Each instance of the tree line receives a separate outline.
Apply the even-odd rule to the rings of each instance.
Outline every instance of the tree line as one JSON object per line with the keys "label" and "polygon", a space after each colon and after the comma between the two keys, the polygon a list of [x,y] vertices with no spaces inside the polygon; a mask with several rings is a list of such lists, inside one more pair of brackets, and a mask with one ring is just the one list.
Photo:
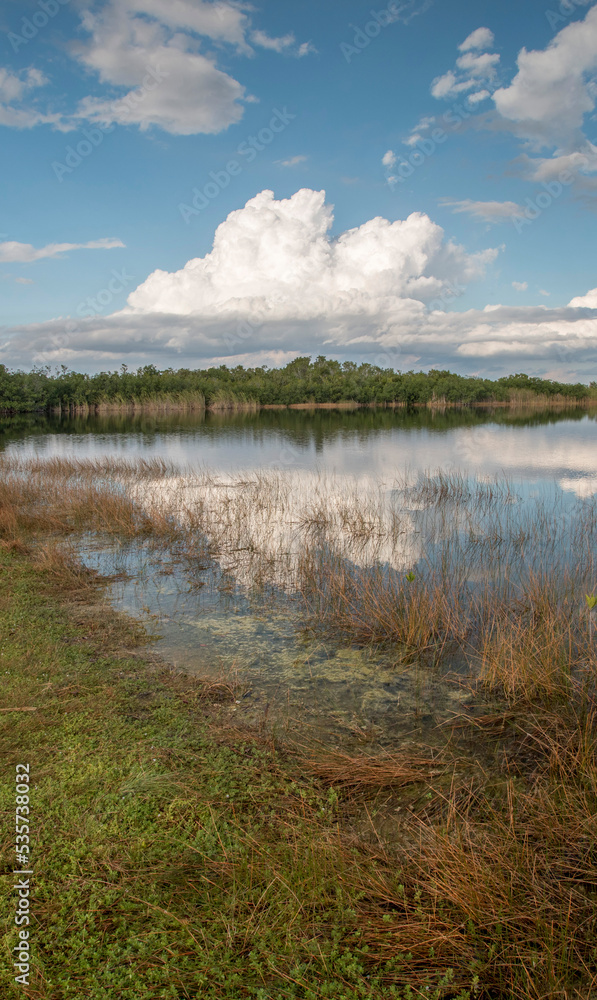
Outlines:
{"label": "tree line", "polygon": [[299,357],[281,368],[229,366],[223,365],[206,369],[158,369],[153,365],[142,366],[133,371],[123,364],[119,370],[89,374],[72,371],[63,366],[53,371],[48,367],[37,367],[28,372],[0,367],[0,410],[6,413],[30,412],[110,404],[191,403],[213,407],[253,405],[257,406],[354,402],[362,405],[398,403],[410,406],[429,404],[461,404],[507,402],[514,398],[557,397],[574,402],[597,398],[597,383],[564,383],[518,373],[493,380],[456,374],[447,370],[433,369],[427,372],[401,372],[366,363],[341,362],[320,356],[313,360],[309,357]]}

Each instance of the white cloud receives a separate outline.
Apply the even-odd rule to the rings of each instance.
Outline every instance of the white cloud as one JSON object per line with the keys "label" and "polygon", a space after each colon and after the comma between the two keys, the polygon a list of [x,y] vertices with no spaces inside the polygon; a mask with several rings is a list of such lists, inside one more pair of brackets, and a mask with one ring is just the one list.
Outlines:
{"label": "white cloud", "polygon": [[289,199],[276,200],[271,191],[264,191],[229,216],[216,230],[212,251],[176,272],[154,271],[129,297],[126,307],[113,315],[71,320],[62,318],[2,332],[0,360],[10,366],[55,362],[84,367],[151,361],[164,367],[242,359],[248,365],[268,358],[287,359],[295,352],[347,356],[409,368],[418,363],[496,375],[530,366],[532,372],[573,368],[574,381],[585,371],[593,377],[597,337],[597,290],[576,297],[565,307],[488,305],[483,309],[456,311],[449,306],[476,278],[481,278],[498,252],[492,248],[472,255],[445,238],[443,230],[423,213],[394,222],[377,217],[334,238],[329,235],[334,216],[322,193],[303,188]]}
{"label": "white cloud", "polygon": [[431,87],[431,95],[437,99],[442,99],[454,96],[475,86],[476,84],[475,80],[469,79],[463,79],[459,81],[453,71],[449,71],[434,80]]}
{"label": "white cloud", "polygon": [[311,41],[300,44],[297,53],[298,58],[302,58],[310,54],[317,54],[318,52],[317,48],[313,45]]}
{"label": "white cloud", "polygon": [[424,116],[419,121],[416,126],[412,129],[410,134],[407,138],[403,140],[403,144],[409,146],[413,146],[421,140],[421,133],[428,131],[435,123],[437,119],[433,116]]}
{"label": "white cloud", "polygon": [[528,284],[525,280],[524,282],[512,281],[512,286],[515,290],[520,291],[526,291],[528,288]]}
{"label": "white cloud", "polygon": [[48,82],[46,77],[38,70],[34,68],[29,68],[18,73],[12,73],[5,68],[0,67],[0,102],[5,103],[11,103],[16,101],[20,101],[27,92],[35,88],[43,86]]}
{"label": "white cloud", "polygon": [[212,253],[191,261],[179,272],[156,271],[129,296],[126,313],[165,313],[208,316],[214,319],[241,314],[257,320],[321,319],[341,328],[346,320],[351,327],[357,322],[391,324],[403,314],[423,314],[424,303],[439,296],[451,280],[468,281],[483,274],[487,264],[495,258],[497,251],[491,250],[468,256],[461,246],[444,242],[443,231],[424,214],[414,213],[405,220],[392,223],[378,216],[332,241],[328,233],[333,221],[332,207],[325,204],[325,192],[302,189],[290,198],[276,201],[271,191],[264,191],[228,216],[216,231]]}
{"label": "white cloud", "polygon": [[510,85],[496,90],[493,95],[496,108],[503,122],[509,125],[512,132],[537,151],[547,148],[553,150],[549,158],[523,157],[530,179],[542,181],[556,177],[564,171],[570,172],[581,187],[591,185],[585,175],[597,172],[597,149],[582,132],[585,118],[595,110],[597,95],[597,4],[587,12],[584,19],[566,25],[544,50],[530,51],[523,48],[518,57],[518,71]]}
{"label": "white cloud", "polygon": [[[69,251],[81,249],[107,249],[122,248],[126,245],[120,239],[103,238],[98,240],[81,243],[53,243],[41,248],[36,248],[30,244],[11,241],[0,242],[0,263],[29,263],[46,258],[58,257]],[[14,279],[24,283],[29,279]]]}
{"label": "white cloud", "polygon": [[63,131],[77,127],[81,120],[113,124],[136,125],[144,130],[154,125],[176,135],[219,132],[242,119],[245,102],[256,100],[237,79],[218,65],[217,51],[225,45],[233,46],[238,54],[255,56],[255,46],[300,57],[316,51],[309,41],[296,45],[292,33],[276,38],[252,26],[253,5],[239,0],[108,0],[98,9],[80,4],[82,29],[85,39],[72,44],[71,54],[87,70],[97,75],[105,91],[82,98],[73,114],[63,115],[44,113],[34,107],[20,106],[28,90],[47,82],[37,70],[28,70],[16,75],[0,69],[0,124],[21,128],[47,123]]}
{"label": "white cloud", "polygon": [[479,54],[467,53],[457,59],[456,65],[459,69],[467,71],[473,77],[479,77],[487,79],[491,79],[495,76],[496,66],[500,59],[499,53],[485,53]]}
{"label": "white cloud", "polygon": [[468,94],[468,102],[473,105],[481,102],[485,100],[491,96],[490,92],[485,89],[480,91],[473,94]]}
{"label": "white cloud", "polygon": [[295,40],[295,36],[291,33],[277,38],[271,37],[261,30],[256,30],[251,33],[251,39],[252,43],[261,47],[267,49],[277,52],[282,52],[294,44]]}
{"label": "white cloud", "polygon": [[440,203],[447,207],[451,207],[455,213],[466,213],[479,220],[490,223],[494,223],[511,220],[513,216],[519,216],[524,214],[524,209],[516,203],[509,201],[502,202],[498,201],[476,201],[469,199],[454,201],[447,199],[440,199]]}
{"label": "white cloud", "polygon": [[525,124],[528,137],[543,143],[560,143],[569,140],[581,127],[585,114],[595,108],[595,91],[589,80],[597,68],[597,5],[587,12],[584,20],[575,22],[562,29],[544,50],[534,51],[521,50],[518,57],[518,72],[509,87],[498,89],[493,95],[497,110],[502,117],[510,121]]}
{"label": "white cloud", "polygon": [[579,308],[584,308],[597,309],[597,288],[595,288],[586,293],[586,295],[574,297],[569,303],[569,306]]}
{"label": "white cloud", "polygon": [[284,160],[279,160],[275,161],[278,165],[286,167],[294,167],[304,162],[309,158],[305,155],[301,154],[289,158]]}
{"label": "white cloud", "polygon": [[40,70],[30,67],[15,74],[4,67],[0,67],[0,125],[22,129],[33,127],[40,124],[51,124],[58,128],[62,128],[61,115],[44,113],[34,108],[25,106],[23,102],[29,97],[31,91],[45,86],[49,81]]}
{"label": "white cloud", "polygon": [[[241,102],[245,95],[244,87],[229,75],[216,67],[214,58],[200,53],[198,44],[190,34],[174,31],[176,6],[172,10],[167,24],[140,16],[146,6],[136,2],[134,10],[113,0],[97,15],[85,12],[83,25],[92,40],[78,49],[78,58],[88,69],[97,73],[102,83],[127,89],[126,93],[116,100],[88,97],[80,102],[77,113],[80,118],[112,124],[137,124],[143,129],[156,125],[173,134],[215,133],[240,120],[244,111]],[[178,3],[183,10],[178,20],[184,25],[191,15],[187,3]],[[151,12],[163,18],[163,5],[157,2],[148,4]],[[202,30],[213,31],[209,24]]]}
{"label": "white cloud", "polygon": [[392,150],[388,150],[382,158],[382,162],[383,166],[391,169],[396,163],[396,155]]}
{"label": "white cloud", "polygon": [[551,293],[543,289],[540,289],[538,293],[545,297],[549,297],[551,294]]}
{"label": "white cloud", "polygon": [[[431,84],[431,95],[437,99],[445,99],[456,96],[479,86],[482,81],[488,84],[494,81],[500,57],[497,53],[478,52],[482,49],[492,46],[494,38],[493,34],[488,28],[480,28],[470,34],[458,48],[463,54],[457,59],[455,68],[436,78]],[[490,93],[484,88],[472,95],[471,103],[477,103]]]}
{"label": "white cloud", "polygon": [[472,49],[483,49],[492,47],[494,42],[494,36],[492,31],[485,27],[480,27],[472,32],[459,46],[459,51],[466,52]]}
{"label": "white cloud", "polygon": [[214,40],[235,45],[239,51],[251,53],[245,37],[251,25],[248,15],[252,8],[248,3],[219,0],[215,3],[204,0],[112,0],[112,4],[116,11],[120,10],[125,14],[153,17],[162,24],[172,29],[191,31]]}
{"label": "white cloud", "polygon": [[11,274],[6,273],[2,275],[2,281],[8,281],[14,283],[25,285],[34,284],[33,279],[18,276],[14,276]]}
{"label": "white cloud", "polygon": [[557,179],[562,174],[567,174],[572,177],[597,172],[597,147],[589,142],[581,144],[582,151],[573,152],[565,155],[555,155],[551,158],[529,157],[524,157],[531,179],[540,182]]}

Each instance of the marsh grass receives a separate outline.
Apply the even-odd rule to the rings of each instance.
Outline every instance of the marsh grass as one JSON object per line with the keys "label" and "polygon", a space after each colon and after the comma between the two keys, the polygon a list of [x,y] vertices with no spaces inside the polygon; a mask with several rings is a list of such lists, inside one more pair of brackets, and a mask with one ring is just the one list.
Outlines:
{"label": "marsh grass", "polygon": [[[36,839],[35,956],[30,994],[36,1000],[105,1000],[116,992],[135,997],[288,1000],[432,997],[436,1000],[587,999],[597,995],[597,715],[595,656],[585,595],[593,593],[595,505],[584,502],[568,512],[535,504],[519,512],[511,487],[450,480],[395,484],[391,493],[317,489],[297,497],[293,481],[277,476],[222,482],[206,475],[185,477],[164,463],[2,462],[0,472],[0,617],[3,710],[0,714],[0,747],[10,768],[26,748],[35,768]],[[101,604],[101,581],[74,560],[78,538],[91,531],[109,537],[149,539],[184,558],[207,551],[245,582],[254,571],[299,595],[316,627],[344,632],[361,642],[394,642],[426,656],[457,644],[478,678],[480,700],[469,716],[443,724],[433,747],[413,741],[394,753],[372,745],[364,752],[277,745],[267,734],[240,730],[226,710],[239,693],[235,678],[191,679],[138,652],[144,632]],[[14,944],[7,900],[4,948]],[[8,822],[13,804],[5,787],[2,800]],[[18,996],[8,977],[2,995]],[[7,833],[2,847],[10,859],[11,837]]]}
{"label": "marsh grass", "polygon": [[173,554],[192,581],[208,566],[221,575],[223,586],[248,593],[260,588],[293,602],[311,628],[361,644],[390,644],[406,656],[437,665],[457,657],[476,673],[485,688],[515,700],[563,695],[595,670],[591,612],[585,597],[593,593],[596,578],[597,502],[585,499],[566,505],[557,494],[524,501],[506,479],[476,480],[455,472],[381,481],[266,471],[233,477],[181,469],[160,460],[17,460],[3,457],[0,461],[0,540],[13,547],[32,535],[75,541],[85,533],[128,541],[139,539]]}

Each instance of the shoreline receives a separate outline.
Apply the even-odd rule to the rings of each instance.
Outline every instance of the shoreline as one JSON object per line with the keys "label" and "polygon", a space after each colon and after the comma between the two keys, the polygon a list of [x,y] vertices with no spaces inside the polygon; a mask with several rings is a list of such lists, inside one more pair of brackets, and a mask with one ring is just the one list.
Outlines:
{"label": "shoreline", "polygon": [[295,411],[312,412],[321,410],[353,412],[359,410],[413,410],[424,409],[442,412],[449,410],[507,409],[534,410],[592,409],[597,407],[597,398],[573,399],[542,397],[535,399],[490,400],[467,402],[431,401],[406,403],[402,401],[359,403],[353,400],[320,403],[306,402],[287,404],[260,404],[253,402],[232,402],[228,405],[218,402],[214,404],[154,400],[144,402],[136,401],[116,403],[89,404],[42,408],[31,410],[0,409],[0,416],[7,418],[29,415],[40,416],[97,416],[113,414],[194,412],[218,414]]}

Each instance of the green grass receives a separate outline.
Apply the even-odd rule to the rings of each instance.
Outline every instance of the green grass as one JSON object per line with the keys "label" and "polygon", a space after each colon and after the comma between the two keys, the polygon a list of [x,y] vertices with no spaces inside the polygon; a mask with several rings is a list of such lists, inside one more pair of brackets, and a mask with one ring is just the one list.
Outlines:
{"label": "green grass", "polygon": [[[368,863],[357,853],[336,846],[335,795],[296,775],[271,746],[216,725],[210,693],[200,681],[178,676],[130,649],[144,640],[135,627],[92,601],[97,587],[81,577],[79,596],[58,591],[52,572],[17,549],[0,551],[0,664],[3,710],[36,707],[36,712],[0,712],[0,747],[4,764],[2,788],[2,997],[59,998],[242,998],[346,998],[407,996],[395,986],[383,984],[383,968],[365,970],[366,948],[346,947],[356,928],[352,869],[363,871]],[[12,884],[14,857],[14,766],[30,763],[33,888],[30,925],[32,963],[29,987],[14,985],[9,955],[16,938]],[[430,958],[430,980],[438,981]]]}
{"label": "green grass", "polygon": [[[0,674],[1,833],[0,997],[36,1000],[128,1000],[200,998],[204,1000],[343,1000],[432,998],[436,1000],[596,1000],[597,984],[597,663],[591,636],[573,675],[553,681],[551,668],[562,656],[543,589],[535,595],[532,633],[524,608],[509,630],[495,635],[495,702],[477,701],[468,717],[456,718],[431,748],[409,739],[394,752],[372,746],[356,751],[277,745],[266,733],[234,727],[235,685],[181,674],[153,656],[144,630],[104,604],[101,583],[60,547],[88,527],[86,494],[79,496],[80,510],[52,497],[49,467],[40,511],[28,496],[6,482],[0,492]],[[11,951],[15,943],[15,765],[30,764],[33,887],[31,903],[31,977],[26,987],[14,984]],[[141,528],[125,504],[101,511],[122,535]]]}

